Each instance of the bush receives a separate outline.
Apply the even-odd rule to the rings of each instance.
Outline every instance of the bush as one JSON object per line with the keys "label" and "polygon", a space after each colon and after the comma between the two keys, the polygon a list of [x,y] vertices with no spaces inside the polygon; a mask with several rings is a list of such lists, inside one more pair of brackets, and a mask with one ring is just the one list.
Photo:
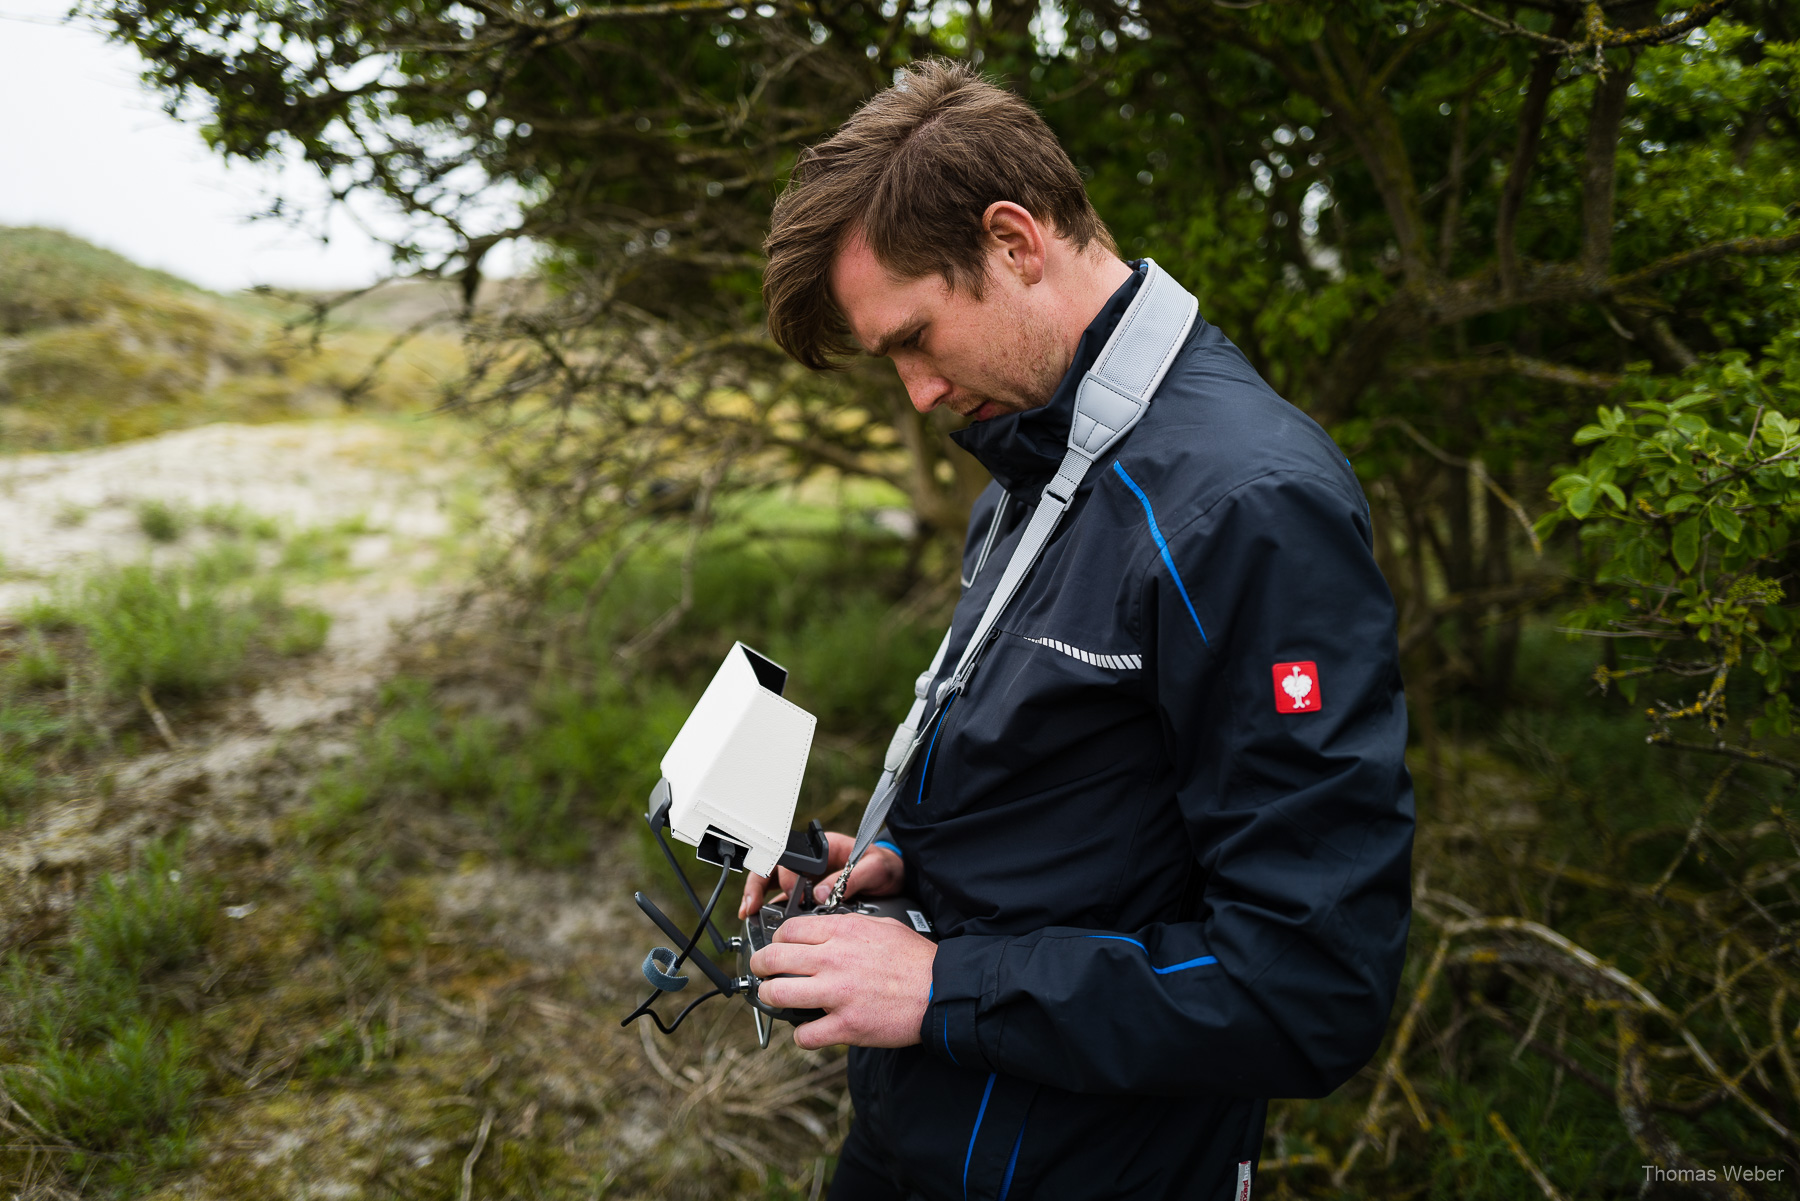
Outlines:
{"label": "bush", "polygon": [[96,1045],[71,1047],[48,1038],[28,1071],[15,1071],[10,1084],[32,1115],[55,1135],[81,1149],[71,1165],[76,1171],[91,1167],[127,1196],[140,1190],[144,1170],[161,1171],[183,1164],[190,1156],[189,1135],[191,1116],[204,1076],[193,1064],[193,1056],[182,1027],[162,1027],[146,1017],[125,1020]]}
{"label": "bush", "polygon": [[158,695],[195,696],[234,677],[242,663],[253,627],[242,610],[226,605],[199,572],[183,578],[183,573],[136,565],[106,571],[90,580],[83,592],[78,620],[84,628],[101,675],[110,686],[126,694],[145,688]]}
{"label": "bush", "polygon": [[186,530],[189,519],[184,511],[160,499],[145,499],[138,504],[136,514],[140,530],[150,540],[161,543],[171,543],[178,540]]}
{"label": "bush", "polygon": [[68,665],[38,630],[31,630],[25,645],[14,658],[7,673],[13,684],[22,690],[33,691],[60,686],[67,681]]}
{"label": "bush", "polygon": [[322,649],[327,639],[331,623],[331,616],[323,610],[310,606],[296,606],[287,610],[284,616],[276,623],[270,642],[272,649],[284,656],[303,656],[313,654]]}
{"label": "bush", "polygon": [[183,965],[197,956],[213,927],[215,897],[184,876],[181,845],[153,842],[146,847],[140,867],[123,877],[106,876],[80,903],[71,922],[72,966],[79,980],[92,982],[118,978],[139,982],[152,973]]}

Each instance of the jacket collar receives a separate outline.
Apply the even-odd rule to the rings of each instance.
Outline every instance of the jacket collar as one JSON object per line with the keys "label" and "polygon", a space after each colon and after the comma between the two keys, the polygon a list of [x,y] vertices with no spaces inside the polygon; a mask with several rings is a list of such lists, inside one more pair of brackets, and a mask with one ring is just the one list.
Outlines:
{"label": "jacket collar", "polygon": [[1083,332],[1069,369],[1046,405],[1021,413],[992,418],[952,433],[951,437],[983,465],[1009,494],[1022,495],[1036,492],[1049,482],[1065,453],[1079,384],[1093,365],[1147,275],[1147,261],[1136,260],[1132,275],[1116,290]]}

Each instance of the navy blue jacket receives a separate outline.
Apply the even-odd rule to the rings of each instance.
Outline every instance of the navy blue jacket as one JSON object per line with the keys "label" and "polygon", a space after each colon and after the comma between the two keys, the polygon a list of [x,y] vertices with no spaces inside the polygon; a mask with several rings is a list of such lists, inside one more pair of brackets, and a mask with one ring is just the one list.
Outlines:
{"label": "navy blue jacket", "polygon": [[[1068,515],[1008,610],[968,689],[932,718],[928,746],[888,817],[909,885],[942,935],[921,1046],[851,1053],[858,1145],[878,1156],[906,1193],[932,1198],[1236,1197],[1241,1164],[1257,1160],[1267,1097],[1323,1097],[1369,1061],[1382,1037],[1399,982],[1409,922],[1413,809],[1392,597],[1374,561],[1368,504],[1345,458],[1316,423],[1276,395],[1220,330],[1199,319],[1140,425],[1090,470]],[[943,674],[950,673],[1065,446],[1076,388],[1143,278],[1141,266],[1088,327],[1069,373],[1047,407],[974,425],[957,437],[995,476],[971,515],[966,577],[998,504],[1008,505],[1001,541],[956,608]]]}

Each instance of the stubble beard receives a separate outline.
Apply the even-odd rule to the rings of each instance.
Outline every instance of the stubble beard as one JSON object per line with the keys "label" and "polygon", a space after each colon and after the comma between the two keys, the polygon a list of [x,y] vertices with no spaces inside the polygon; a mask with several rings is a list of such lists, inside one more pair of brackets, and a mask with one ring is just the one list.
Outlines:
{"label": "stubble beard", "polygon": [[[1031,320],[1028,314],[1020,314],[1016,343],[996,362],[996,373],[1004,384],[990,393],[970,393],[958,398],[957,411],[974,420],[986,420],[1005,415],[1024,412],[1047,405],[1067,372],[1069,359],[1054,330],[1047,323]],[[993,406],[995,410],[982,415],[987,406]]]}

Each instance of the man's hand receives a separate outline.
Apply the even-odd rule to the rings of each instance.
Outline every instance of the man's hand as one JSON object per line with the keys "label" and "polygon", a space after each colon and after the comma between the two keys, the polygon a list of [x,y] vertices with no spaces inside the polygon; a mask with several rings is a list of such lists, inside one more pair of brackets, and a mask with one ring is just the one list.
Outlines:
{"label": "man's hand", "polygon": [[[844,895],[886,896],[899,894],[903,882],[903,868],[901,858],[883,846],[871,846],[860,860]],[[827,898],[849,856],[855,840],[849,835],[827,832],[829,875],[815,888],[815,900],[822,902]],[[741,920],[763,905],[768,892],[768,878],[749,872],[738,914]],[[797,887],[799,876],[783,868],[777,868],[778,884],[782,893]]]}
{"label": "man's hand", "polygon": [[824,1009],[827,1016],[795,1028],[794,1042],[805,1050],[840,1044],[870,1047],[902,1047],[918,1043],[932,983],[936,944],[896,920],[852,914],[791,917],[778,928],[773,942],[752,956],[750,970],[763,979],[758,996],[771,1007]]}

